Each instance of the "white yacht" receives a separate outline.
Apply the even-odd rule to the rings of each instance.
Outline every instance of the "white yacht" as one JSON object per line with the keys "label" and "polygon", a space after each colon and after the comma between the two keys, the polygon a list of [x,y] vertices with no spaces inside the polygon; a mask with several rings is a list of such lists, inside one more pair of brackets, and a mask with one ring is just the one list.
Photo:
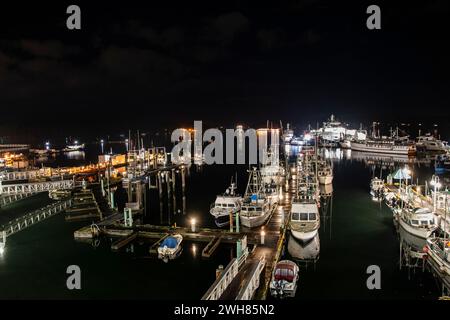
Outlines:
{"label": "white yacht", "polygon": [[263,225],[268,219],[275,205],[271,204],[269,199],[264,195],[263,184],[261,180],[260,171],[255,168],[249,171],[249,178],[246,190],[241,207],[240,220],[243,226],[251,228]]}
{"label": "white yacht", "polygon": [[398,219],[400,226],[408,232],[418,237],[425,239],[431,236],[432,233],[436,230],[437,226],[436,218],[433,212],[426,208],[419,208],[412,210],[407,209],[403,208],[400,212]]}
{"label": "white yacht", "polygon": [[436,152],[445,153],[447,150],[447,143],[437,139],[433,136],[431,134],[427,134],[427,135],[420,136],[416,138],[416,147],[421,150],[425,151]]}
{"label": "white yacht", "polygon": [[230,215],[234,216],[238,212],[241,210],[242,197],[235,192],[236,188],[235,184],[232,182],[230,186],[226,189],[225,193],[217,196],[215,202],[211,206],[210,210],[210,214],[215,218],[215,222],[218,227],[229,225],[230,221]]}

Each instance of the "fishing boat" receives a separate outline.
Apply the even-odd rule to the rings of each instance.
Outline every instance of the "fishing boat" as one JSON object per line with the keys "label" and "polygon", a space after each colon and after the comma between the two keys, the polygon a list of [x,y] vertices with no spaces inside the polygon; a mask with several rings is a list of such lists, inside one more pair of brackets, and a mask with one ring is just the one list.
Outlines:
{"label": "fishing boat", "polygon": [[428,256],[431,264],[435,266],[441,272],[444,278],[445,276],[446,282],[450,283],[450,241],[446,238],[436,237],[432,237],[427,239],[427,243],[424,249],[425,252]]}
{"label": "fishing boat", "polygon": [[290,143],[294,136],[294,131],[290,128],[290,124],[288,123],[287,122],[287,126],[286,130],[283,131],[282,139],[284,143]]}
{"label": "fishing boat", "polygon": [[389,154],[410,156],[414,156],[416,153],[416,147],[415,143],[409,141],[408,137],[400,137],[398,131],[398,127],[395,136],[391,129],[391,137],[384,136],[380,136],[379,129],[377,134],[377,123],[373,122],[372,137],[364,139],[356,139],[350,142],[351,150],[366,152]]}
{"label": "fishing boat", "polygon": [[276,205],[271,204],[269,199],[264,194],[263,186],[260,173],[255,167],[251,170],[249,170],[249,178],[246,190],[241,207],[240,220],[243,226],[251,228],[260,226],[266,222],[275,206]]}
{"label": "fishing boat", "polygon": [[447,143],[438,139],[436,139],[433,135],[429,134],[425,134],[427,135],[423,135],[416,138],[416,148],[422,151],[431,152],[445,153],[447,149]]}
{"label": "fishing boat", "polygon": [[351,150],[366,152],[379,153],[400,155],[413,156],[416,154],[416,147],[412,144],[408,144],[398,143],[393,139],[385,137],[374,139],[368,139],[364,141],[352,141],[350,145],[351,145]]}
{"label": "fishing boat", "polygon": [[179,234],[175,234],[169,236],[164,239],[158,248],[158,258],[163,260],[164,262],[168,262],[168,260],[171,260],[176,258],[181,252],[181,243],[183,239],[183,237]]}
{"label": "fishing boat", "polygon": [[223,194],[217,196],[215,202],[211,204],[210,213],[215,219],[215,223],[219,228],[230,224],[230,215],[233,216],[241,210],[242,197],[235,192],[236,186],[232,181],[230,185]]}
{"label": "fishing boat", "polygon": [[270,291],[272,296],[281,298],[286,297],[294,297],[297,289],[297,283],[299,276],[299,267],[293,262],[289,260],[282,260],[277,263],[273,271],[270,286]]}
{"label": "fishing boat", "polygon": [[377,177],[376,177],[372,179],[370,183],[370,194],[372,195],[372,199],[376,201],[380,201],[383,197],[384,191],[384,181],[381,179]]}
{"label": "fishing boat", "polygon": [[331,164],[324,160],[318,162],[318,171],[317,169],[318,179],[319,183],[323,185],[331,184],[333,180],[333,169]]}
{"label": "fishing boat", "polygon": [[413,209],[403,208],[400,212],[398,219],[400,226],[408,232],[418,237],[425,239],[431,236],[432,233],[436,230],[437,226],[436,218],[433,212],[427,208],[419,208]]}
{"label": "fishing boat", "polygon": [[293,236],[300,241],[307,242],[314,238],[317,234],[320,226],[320,218],[318,200],[320,196],[316,183],[310,183],[310,177],[305,177],[305,181],[299,183],[297,194],[294,198],[291,206],[290,225],[290,229]]}

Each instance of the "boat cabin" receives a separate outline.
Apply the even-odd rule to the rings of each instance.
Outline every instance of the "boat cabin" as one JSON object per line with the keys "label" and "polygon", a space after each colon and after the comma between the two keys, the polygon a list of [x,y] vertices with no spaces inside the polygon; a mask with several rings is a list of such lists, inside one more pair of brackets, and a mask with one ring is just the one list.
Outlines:
{"label": "boat cabin", "polygon": [[429,209],[425,208],[418,208],[413,211],[413,212],[409,217],[409,222],[411,226],[421,228],[425,228],[434,227],[435,225],[435,217],[434,215]]}

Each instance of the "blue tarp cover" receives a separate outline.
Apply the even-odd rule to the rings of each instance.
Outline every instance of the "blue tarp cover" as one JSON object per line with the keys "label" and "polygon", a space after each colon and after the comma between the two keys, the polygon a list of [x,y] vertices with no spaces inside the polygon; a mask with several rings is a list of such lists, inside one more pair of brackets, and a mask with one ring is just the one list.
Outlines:
{"label": "blue tarp cover", "polygon": [[167,246],[169,248],[175,248],[177,245],[177,239],[173,237],[170,236],[163,240],[163,241],[160,246],[160,247],[164,247]]}
{"label": "blue tarp cover", "polygon": [[256,194],[252,194],[251,196],[251,200],[254,201],[258,200],[258,195]]}

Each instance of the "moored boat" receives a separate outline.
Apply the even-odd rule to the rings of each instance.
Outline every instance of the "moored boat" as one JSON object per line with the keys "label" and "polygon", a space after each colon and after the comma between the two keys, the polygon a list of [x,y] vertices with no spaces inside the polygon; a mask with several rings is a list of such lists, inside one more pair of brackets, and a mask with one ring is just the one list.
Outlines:
{"label": "moored boat", "polygon": [[240,219],[243,226],[251,228],[260,226],[266,222],[270,216],[271,212],[275,205],[270,203],[269,199],[265,196],[263,190],[263,186],[260,175],[259,171],[255,168],[249,171],[249,179],[243,201],[241,206]]}
{"label": "moored boat", "polygon": [[230,224],[230,215],[232,216],[241,210],[242,197],[235,193],[236,185],[232,182],[223,194],[217,196],[215,202],[211,206],[210,210],[210,214],[214,217],[216,224],[219,228]]}
{"label": "moored boat", "polygon": [[411,210],[404,207],[399,213],[398,221],[401,227],[406,231],[418,237],[425,239],[431,236],[431,234],[435,231],[437,227],[436,218],[433,212],[426,208],[419,208]]}
{"label": "moored boat", "polygon": [[178,256],[181,251],[181,243],[183,239],[183,237],[179,234],[175,234],[169,236],[165,238],[158,248],[158,258],[163,260],[164,262],[168,262],[168,260],[170,260],[174,259]]}
{"label": "moored boat", "polygon": [[270,286],[270,291],[273,297],[294,297],[297,289],[297,283],[299,276],[299,267],[293,262],[289,260],[282,260],[277,263],[273,271]]}

